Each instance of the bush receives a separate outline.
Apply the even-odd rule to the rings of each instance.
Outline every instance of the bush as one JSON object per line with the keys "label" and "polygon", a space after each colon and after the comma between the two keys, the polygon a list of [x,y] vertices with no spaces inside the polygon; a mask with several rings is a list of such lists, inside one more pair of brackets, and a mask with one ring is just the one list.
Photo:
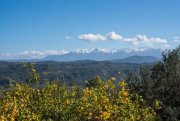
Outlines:
{"label": "bush", "polygon": [[157,99],[163,103],[162,108],[161,110],[157,110],[157,112],[161,117],[163,120],[174,121],[180,120],[180,46],[177,47],[177,48],[173,50],[169,50],[165,51],[162,55],[162,60],[154,65],[152,66],[144,66],[140,69],[140,73],[138,74],[133,74],[131,73],[126,80],[128,84],[129,89],[133,92],[137,93],[143,97],[147,102],[149,106],[153,106],[154,104],[154,100]]}
{"label": "bush", "polygon": [[[126,86],[126,83],[122,81],[117,85],[114,84],[114,78],[106,81],[102,81],[102,80],[98,78],[96,84],[96,86],[86,87],[82,89],[75,86],[70,88],[55,82],[47,83],[41,86],[36,86],[39,84],[29,84],[17,83],[13,85],[6,91],[2,92],[0,100],[0,120],[3,121],[9,120],[12,121],[26,120],[31,121],[31,120],[36,121],[44,121],[42,120],[56,121],[60,120],[65,121],[71,121],[92,120],[92,121],[96,120],[103,121],[107,120],[130,121],[140,120],[149,121],[153,121],[158,119],[156,114],[153,108],[147,106],[145,101],[141,97],[136,94],[129,92]],[[36,77],[34,81],[37,82],[37,75],[32,73]],[[30,76],[32,81],[32,76]],[[158,107],[158,101],[157,104]]]}

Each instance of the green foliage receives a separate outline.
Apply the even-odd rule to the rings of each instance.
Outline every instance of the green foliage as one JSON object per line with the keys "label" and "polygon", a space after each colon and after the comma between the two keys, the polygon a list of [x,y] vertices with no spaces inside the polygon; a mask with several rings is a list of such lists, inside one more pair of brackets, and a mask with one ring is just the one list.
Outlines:
{"label": "green foliage", "polygon": [[[3,121],[18,121],[16,120],[41,121],[45,120],[52,121],[75,121],[88,120],[95,121],[93,120],[103,121],[107,120],[130,121],[135,121],[140,120],[149,121],[153,121],[158,119],[156,114],[152,107],[147,106],[145,101],[141,97],[134,93],[129,93],[128,89],[125,82],[121,81],[118,85],[114,84],[115,77],[106,81],[103,81],[98,77],[94,86],[89,87],[81,88],[74,86],[69,88],[56,82],[47,83],[41,86],[37,87],[30,84],[17,83],[13,85],[7,90],[1,94],[0,101],[0,120]],[[28,68],[28,70],[30,66],[30,82],[34,83],[38,80],[37,76],[33,70],[34,66],[30,65]],[[157,103],[157,109],[159,106],[157,101]]]}
{"label": "green foliage", "polygon": [[35,68],[33,63],[23,63],[23,67],[25,68],[26,76],[27,80],[26,78],[27,82],[27,83],[34,84],[39,84],[40,82],[39,74],[36,72]]}
{"label": "green foliage", "polygon": [[[40,76],[40,80],[41,82],[45,82],[46,80],[50,81],[54,81],[55,80],[61,83],[64,83],[71,86],[75,84],[85,86],[86,84],[85,80],[93,79],[98,75],[103,79],[105,80],[111,78],[111,77],[115,77],[120,80],[120,76],[119,76],[118,72],[121,72],[127,74],[130,69],[134,72],[138,70],[140,66],[139,64],[131,64],[115,62],[110,62],[102,61],[104,62],[88,61],[84,61],[64,62],[55,62],[49,61],[43,62],[45,61],[41,62],[34,62],[35,64],[36,69]],[[28,82],[26,70],[23,67],[21,62],[0,62],[0,85],[9,85],[9,81],[15,80],[17,82]]]}
{"label": "green foliage", "polygon": [[156,92],[161,92],[156,94],[162,99],[165,104],[173,106],[180,106],[180,95],[179,97],[180,91],[180,45],[179,47],[175,49],[172,51],[167,51],[163,53],[163,57],[162,61],[155,65],[152,69],[152,78],[155,82],[156,85],[161,85],[156,87]]}
{"label": "green foliage", "polygon": [[163,56],[161,61],[152,66],[145,66],[140,69],[140,73],[138,74],[133,74],[131,73],[126,80],[128,84],[129,89],[133,92],[135,92],[142,96],[147,102],[150,106],[154,106],[154,99],[157,99],[161,101],[163,105],[162,104],[162,109],[158,110],[157,111],[157,112],[161,117],[164,120],[175,121],[180,120],[180,46],[175,49],[171,51],[170,50],[166,51],[162,54]]}

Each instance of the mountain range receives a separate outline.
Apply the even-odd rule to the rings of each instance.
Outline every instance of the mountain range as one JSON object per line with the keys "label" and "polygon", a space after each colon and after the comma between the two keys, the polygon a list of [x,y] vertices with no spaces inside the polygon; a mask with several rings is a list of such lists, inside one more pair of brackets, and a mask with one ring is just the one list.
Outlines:
{"label": "mountain range", "polygon": [[134,63],[140,63],[153,62],[159,60],[159,58],[161,58],[162,49],[148,48],[128,49],[129,48],[123,49],[106,49],[98,48],[95,48],[91,49],[83,49],[72,51],[63,51],[65,50],[59,51],[27,51],[19,53],[13,54],[3,54],[5,55],[0,54],[0,61],[20,62],[45,61],[72,61],[85,60],[104,61],[116,61]]}
{"label": "mountain range", "polygon": [[[161,54],[162,50],[160,49],[149,48],[149,49],[142,48],[138,49],[119,49],[121,50],[113,49],[108,49],[94,48],[92,49],[83,49],[72,52],[69,52],[65,54],[59,55],[49,55],[42,59],[44,61],[69,61],[86,60],[104,61],[107,60],[117,60],[121,59],[121,61],[125,62],[125,60],[133,59],[133,58],[136,59],[142,57],[143,61],[146,58],[146,60],[150,59],[151,60],[150,62],[158,60],[161,56]],[[145,57],[143,57],[144,55]],[[131,58],[129,58],[130,56]],[[124,60],[122,60],[123,58]]]}

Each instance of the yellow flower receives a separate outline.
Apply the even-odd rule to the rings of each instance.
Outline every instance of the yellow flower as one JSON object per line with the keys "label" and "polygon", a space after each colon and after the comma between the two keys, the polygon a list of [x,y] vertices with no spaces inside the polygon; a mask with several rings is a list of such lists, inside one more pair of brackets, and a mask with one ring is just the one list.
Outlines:
{"label": "yellow flower", "polygon": [[111,114],[107,112],[102,112],[101,117],[101,118],[105,120],[108,119],[109,119],[109,118]]}
{"label": "yellow flower", "polygon": [[3,114],[0,118],[1,121],[6,121],[6,119],[4,115]]}
{"label": "yellow flower", "polygon": [[111,80],[116,80],[116,78],[114,77],[112,77]]}
{"label": "yellow flower", "polygon": [[94,101],[97,101],[98,98],[96,97],[98,96],[94,96]]}
{"label": "yellow flower", "polygon": [[131,121],[134,121],[135,120],[133,114],[130,118]]}
{"label": "yellow flower", "polygon": [[120,84],[121,87],[125,87],[126,85],[127,84],[123,81],[121,81]]}
{"label": "yellow flower", "polygon": [[20,104],[20,107],[24,107],[24,105],[23,100]]}
{"label": "yellow flower", "polygon": [[139,114],[137,117],[137,120],[140,120],[141,118],[141,116]]}
{"label": "yellow flower", "polygon": [[125,91],[121,94],[124,96],[129,96],[129,93],[126,91]]}

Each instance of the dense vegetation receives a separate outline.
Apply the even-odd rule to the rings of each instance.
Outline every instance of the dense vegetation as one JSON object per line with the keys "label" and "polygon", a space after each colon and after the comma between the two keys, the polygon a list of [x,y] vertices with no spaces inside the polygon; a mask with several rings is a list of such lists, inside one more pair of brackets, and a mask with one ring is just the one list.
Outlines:
{"label": "dense vegetation", "polygon": [[[120,80],[121,76],[120,77],[119,72],[121,72],[121,74],[128,74],[129,69],[130,70],[134,72],[136,72],[139,70],[140,66],[139,64],[133,64],[105,61],[92,61],[84,60],[84,61],[64,62],[55,62],[51,61],[37,62],[33,62],[35,63],[35,67],[38,72],[40,76],[41,82],[49,81],[53,81],[55,80],[62,83],[66,83],[68,85],[73,85],[75,84],[80,85],[84,85],[86,84],[85,80],[94,79],[97,75],[101,77],[103,79],[107,79],[113,77],[115,77]],[[26,81],[25,71],[23,67],[21,62],[0,62],[0,83],[1,85],[5,84],[8,85],[9,81],[24,82]]]}
{"label": "dense vegetation", "polygon": [[128,75],[127,81],[129,88],[131,91],[137,93],[142,96],[147,102],[149,106],[152,106],[154,102],[154,99],[157,99],[161,101],[163,105],[161,110],[158,110],[158,114],[160,115],[163,120],[173,121],[177,121],[180,120],[180,46],[175,49],[171,51],[170,50],[166,51],[162,54],[163,56],[161,61],[153,66],[145,66],[140,69],[140,73],[138,74],[134,74],[132,73]]}
{"label": "dense vegetation", "polygon": [[24,66],[26,69],[24,75],[26,77],[24,83],[11,81],[11,86],[1,90],[0,105],[0,120],[4,121],[9,120],[13,121],[16,120],[36,120],[34,121],[43,120],[56,121],[60,120],[64,121],[75,120],[79,121],[84,120],[98,120],[102,121],[106,120],[129,121],[154,121],[158,120],[173,121],[180,121],[180,46],[176,48],[177,49],[165,51],[162,55],[161,61],[153,65],[144,65],[137,74],[133,72],[126,76],[125,82],[121,80],[119,83],[115,83],[116,78],[113,77],[107,80],[102,80],[98,77],[94,79],[87,81],[85,86],[66,86],[65,83],[53,82],[40,83],[41,80],[35,69],[33,64],[25,64]]}
{"label": "dense vegetation", "polygon": [[158,118],[154,109],[159,108],[159,103],[157,100],[154,107],[148,107],[143,99],[138,95],[133,93],[129,93],[128,88],[127,90],[126,85],[122,80],[117,86],[112,82],[116,79],[113,78],[107,81],[103,81],[99,78],[96,79],[96,85],[91,85],[87,81],[87,87],[82,89],[75,86],[68,88],[64,85],[60,85],[59,83],[52,82],[39,86],[39,77],[34,68],[32,64],[26,64],[26,73],[28,77],[28,83],[17,83],[13,85],[7,90],[1,91],[2,93],[0,100],[0,120],[5,121],[9,120],[12,121],[19,120],[38,121],[47,120],[62,121],[66,121],[73,120],[71,121],[92,120],[109,120],[130,121],[141,120],[148,121],[157,120]]}

